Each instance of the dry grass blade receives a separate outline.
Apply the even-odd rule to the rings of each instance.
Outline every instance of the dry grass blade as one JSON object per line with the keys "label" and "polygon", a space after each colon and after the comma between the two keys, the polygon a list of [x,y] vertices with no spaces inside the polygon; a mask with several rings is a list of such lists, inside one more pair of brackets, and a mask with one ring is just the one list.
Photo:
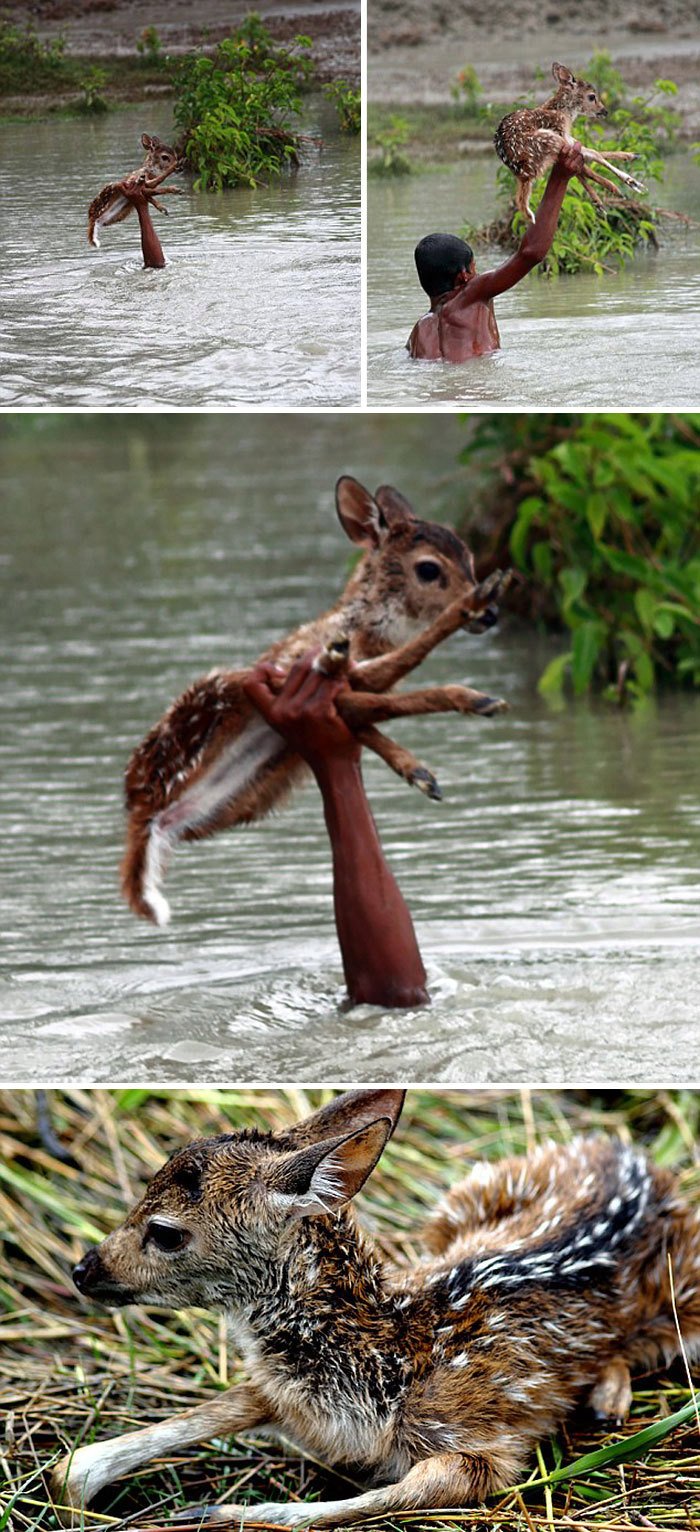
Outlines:
{"label": "dry grass blade", "polygon": [[[169,1152],[192,1138],[250,1125],[283,1126],[327,1098],[328,1092],[216,1089],[166,1091],[148,1088],[94,1093],[76,1090],[50,1096],[54,1125],[81,1169],[51,1158],[37,1140],[34,1096],[29,1091],[0,1094],[0,1404],[12,1423],[0,1452],[0,1532],[54,1532],[60,1523],[44,1479],[45,1467],[82,1439],[117,1434],[199,1402],[236,1377],[235,1358],[225,1358],[218,1316],[195,1310],[175,1314],[145,1309],[111,1313],[84,1306],[70,1283],[69,1269],[85,1248],[123,1220],[127,1188],[135,1197]],[[421,1219],[434,1200],[476,1160],[521,1152],[542,1139],[601,1129],[639,1139],[659,1161],[680,1171],[686,1197],[700,1204],[699,1096],[693,1092],[507,1092],[409,1091],[403,1124],[358,1203],[363,1218],[390,1257],[409,1262],[419,1253]],[[382,1518],[366,1525],[429,1532],[552,1532],[552,1527],[617,1532],[642,1525],[680,1532],[700,1526],[700,1443],[681,1363],[657,1378],[637,1380],[633,1413],[621,1439],[603,1440],[582,1420],[573,1421],[556,1441],[540,1443],[541,1472],[486,1507]],[[157,1462],[103,1492],[84,1516],[84,1532],[104,1527],[165,1529],[172,1513],[215,1500],[309,1499],[352,1493],[355,1484],[275,1443],[241,1438],[228,1442],[213,1441],[174,1460]],[[626,1446],[635,1453],[620,1490],[619,1462]],[[663,1438],[647,1434],[656,1423],[669,1430]]]}

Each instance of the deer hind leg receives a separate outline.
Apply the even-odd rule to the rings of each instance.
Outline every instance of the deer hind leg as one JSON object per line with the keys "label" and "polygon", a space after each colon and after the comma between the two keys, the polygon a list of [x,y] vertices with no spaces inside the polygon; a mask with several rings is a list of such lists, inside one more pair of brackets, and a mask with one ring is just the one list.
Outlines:
{"label": "deer hind leg", "polygon": [[535,215],[530,206],[529,200],[533,183],[532,179],[526,178],[518,178],[515,201],[516,207],[523,215],[528,222],[535,223]]}
{"label": "deer hind leg", "polygon": [[183,1447],[194,1445],[220,1434],[233,1434],[258,1427],[269,1422],[269,1410],[249,1386],[241,1385],[194,1408],[178,1414],[147,1428],[78,1448],[63,1459],[51,1473],[52,1492],[61,1521],[67,1525],[83,1525],[85,1507],[101,1489],[122,1476],[157,1458],[179,1452]]}
{"label": "deer hind leg", "polygon": [[609,1429],[622,1426],[628,1416],[632,1401],[632,1392],[630,1372],[627,1363],[623,1357],[617,1355],[606,1364],[588,1398],[588,1404],[598,1423]]}
{"label": "deer hind leg", "polygon": [[264,1503],[246,1507],[229,1505],[191,1508],[189,1512],[180,1514],[175,1520],[195,1522],[202,1527],[230,1522],[242,1528],[261,1524],[290,1527],[333,1528],[380,1516],[404,1512],[433,1511],[482,1502],[486,1497],[511,1481],[522,1464],[522,1454],[454,1452],[436,1455],[415,1464],[399,1482],[348,1499],[301,1504]]}
{"label": "deer hind leg", "polygon": [[604,187],[614,195],[619,198],[621,193],[620,187],[608,178],[601,175],[588,168],[585,173],[585,178],[587,182],[593,182]]}
{"label": "deer hind leg", "polygon": [[398,648],[385,655],[357,663],[348,678],[352,689],[380,693],[388,690],[420,664],[438,644],[467,624],[472,619],[480,617],[507,587],[511,578],[510,573],[496,570],[483,581],[448,606],[430,626]]}

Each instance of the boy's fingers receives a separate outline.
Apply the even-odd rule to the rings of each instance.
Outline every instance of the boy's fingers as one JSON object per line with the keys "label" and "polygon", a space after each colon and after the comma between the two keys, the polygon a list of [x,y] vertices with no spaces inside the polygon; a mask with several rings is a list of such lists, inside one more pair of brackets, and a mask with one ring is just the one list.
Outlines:
{"label": "boy's fingers", "polygon": [[317,674],[313,669],[314,662],[320,650],[316,648],[309,651],[302,656],[291,667],[284,687],[285,699],[290,699],[297,695],[309,674]]}

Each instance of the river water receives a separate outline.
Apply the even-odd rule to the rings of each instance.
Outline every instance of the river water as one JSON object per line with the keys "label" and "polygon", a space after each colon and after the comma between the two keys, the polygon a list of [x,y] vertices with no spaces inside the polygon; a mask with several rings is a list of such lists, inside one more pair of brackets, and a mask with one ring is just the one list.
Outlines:
{"label": "river water", "polygon": [[[415,274],[412,249],[423,234],[435,231],[458,233],[468,223],[478,226],[493,217],[497,163],[495,155],[466,159],[448,168],[392,179],[368,178],[368,403],[398,407],[403,405],[568,408],[694,408],[700,395],[700,354],[696,343],[700,321],[700,169],[687,153],[671,156],[658,200],[663,207],[684,211],[696,221],[692,228],[662,219],[659,252],[642,251],[624,269],[598,277],[582,273],[573,278],[545,279],[533,274],[496,301],[502,350],[459,366],[411,361],[404,347],[413,323],[429,307]],[[477,250],[477,266],[484,271],[502,263],[506,254],[496,247]]]}
{"label": "river water", "polygon": [[254,190],[239,188],[220,194],[193,193],[189,177],[174,178],[186,195],[169,198],[170,216],[153,215],[169,263],[163,271],[144,271],[135,215],[103,233],[101,250],[86,244],[87,205],[103,184],[138,164],[143,129],[172,140],[172,107],[166,102],[139,104],[95,118],[0,123],[0,194],[5,212],[0,237],[2,336],[0,343],[0,404],[11,407],[196,408],[244,406],[345,406],[360,403],[360,259],[359,142],[339,133],[334,110],[319,98],[310,99],[304,131],[323,135],[323,150],[309,149],[298,172]]}
{"label": "river water", "polygon": [[6,1081],[370,1081],[690,1081],[698,1069],[700,822],[697,763],[700,698],[668,694],[639,715],[584,701],[553,712],[536,694],[536,679],[558,645],[510,619],[485,637],[456,636],[423,667],[426,680],[464,679],[509,699],[513,711],[496,721],[426,718],[393,727],[437,771],[446,797],[436,805],[399,784],[374,757],[366,763],[366,782],[386,850],[413,912],[430,977],[433,1005],[416,1013],[343,1012],[341,970],[332,916],[329,853],[315,788],[308,786],[279,818],[178,852],[168,882],[174,922],[165,933],[136,921],[121,903],[116,882],[122,835],[121,780],[126,756],[178,689],[215,664],[248,663],[277,634],[330,603],[345,578],[349,548],[335,520],[332,489],[339,471],[404,486],[425,512],[446,518],[467,495],[453,468],[465,427],[453,417],[293,417],[46,417],[5,422],[0,437],[3,479],[0,619],[6,720],[0,737],[3,955],[0,983],[0,1076]]}

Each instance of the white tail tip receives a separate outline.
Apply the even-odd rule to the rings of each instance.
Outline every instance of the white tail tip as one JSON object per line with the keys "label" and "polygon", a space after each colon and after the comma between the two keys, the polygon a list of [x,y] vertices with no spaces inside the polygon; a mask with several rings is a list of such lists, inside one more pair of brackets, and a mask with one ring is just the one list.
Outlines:
{"label": "white tail tip", "polygon": [[153,887],[144,888],[143,899],[152,912],[155,922],[160,929],[168,926],[171,916],[171,911],[168,901],[160,891]]}

